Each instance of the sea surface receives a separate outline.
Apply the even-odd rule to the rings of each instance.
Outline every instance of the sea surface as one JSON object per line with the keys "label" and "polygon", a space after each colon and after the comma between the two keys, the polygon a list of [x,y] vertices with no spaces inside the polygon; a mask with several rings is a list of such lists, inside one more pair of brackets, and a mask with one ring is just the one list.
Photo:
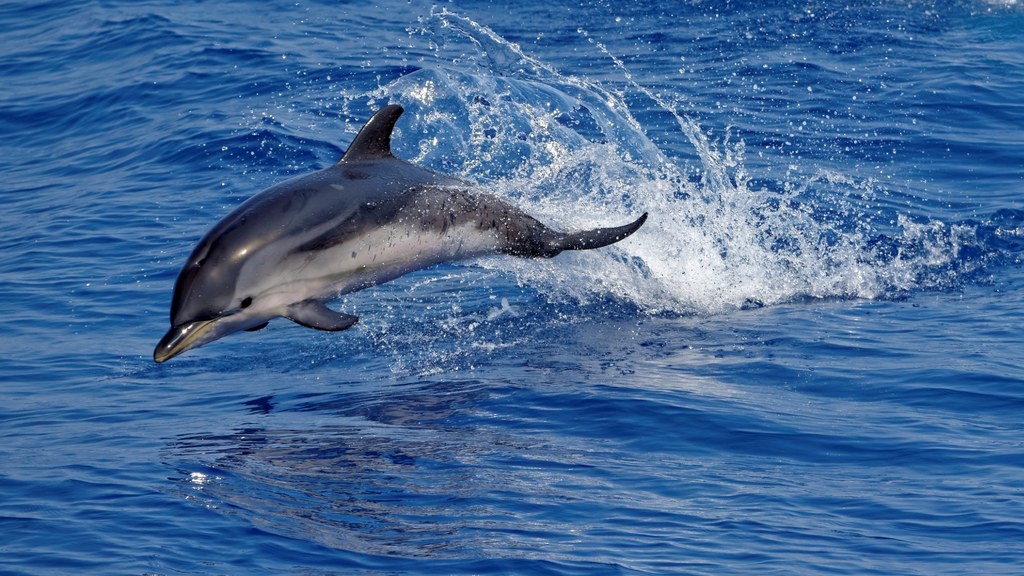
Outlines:
{"label": "sea surface", "polygon": [[[108,1],[0,2],[0,574],[219,574],[709,574],[1024,574],[1024,7],[1014,1],[548,2]],[[406,107],[394,137],[397,156],[472,181],[561,230],[619,225],[647,211],[651,218],[636,235],[612,247],[540,260],[495,257],[440,266],[340,298],[332,305],[361,319],[354,330],[324,334],[278,319],[261,332],[236,334],[158,365],[151,351],[166,329],[174,278],[194,245],[210,227],[246,198],[279,181],[333,164],[373,111],[391,102]]]}

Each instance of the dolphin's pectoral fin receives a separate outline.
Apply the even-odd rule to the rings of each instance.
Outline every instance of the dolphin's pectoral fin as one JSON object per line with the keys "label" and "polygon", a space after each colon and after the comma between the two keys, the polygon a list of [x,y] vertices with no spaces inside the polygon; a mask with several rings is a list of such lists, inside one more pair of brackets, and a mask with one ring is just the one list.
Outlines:
{"label": "dolphin's pectoral fin", "polygon": [[296,323],[310,328],[327,331],[339,331],[347,329],[357,323],[359,317],[332,310],[320,301],[310,299],[293,304],[287,307],[286,317]]}
{"label": "dolphin's pectoral fin", "polygon": [[268,322],[264,322],[258,325],[245,329],[245,331],[250,332],[255,332],[263,329],[267,327],[269,323],[269,320]]}
{"label": "dolphin's pectoral fin", "polygon": [[601,228],[573,233],[567,233],[549,241],[546,251],[537,255],[551,257],[565,250],[586,250],[604,247],[622,240],[636,232],[646,221],[648,214],[644,213],[634,222],[619,227]]}

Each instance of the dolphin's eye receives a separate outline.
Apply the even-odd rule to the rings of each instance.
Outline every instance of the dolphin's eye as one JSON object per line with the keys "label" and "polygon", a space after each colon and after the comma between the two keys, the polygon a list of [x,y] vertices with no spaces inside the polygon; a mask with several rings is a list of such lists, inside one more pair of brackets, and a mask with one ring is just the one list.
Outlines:
{"label": "dolphin's eye", "polygon": [[252,304],[252,298],[250,297],[246,297],[241,301],[240,306],[243,310],[244,309],[248,307]]}

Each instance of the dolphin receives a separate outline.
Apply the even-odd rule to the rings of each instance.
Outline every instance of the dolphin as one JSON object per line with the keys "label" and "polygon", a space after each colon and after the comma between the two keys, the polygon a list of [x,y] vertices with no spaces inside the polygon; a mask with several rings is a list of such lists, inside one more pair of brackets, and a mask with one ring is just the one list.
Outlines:
{"label": "dolphin", "polygon": [[460,179],[425,169],[393,156],[390,136],[404,108],[389,104],[371,117],[336,165],[280,183],[248,199],[215,225],[192,251],[175,282],[170,312],[171,327],[152,353],[157,363],[239,331],[256,331],[266,326],[270,320],[281,316],[306,327],[337,332],[354,326],[358,317],[333,310],[324,303],[340,295],[373,286],[439,263],[495,254],[550,258],[565,250],[595,249],[620,241],[638,230],[648,218],[646,213],[627,225],[572,233],[557,232],[520,210]]}

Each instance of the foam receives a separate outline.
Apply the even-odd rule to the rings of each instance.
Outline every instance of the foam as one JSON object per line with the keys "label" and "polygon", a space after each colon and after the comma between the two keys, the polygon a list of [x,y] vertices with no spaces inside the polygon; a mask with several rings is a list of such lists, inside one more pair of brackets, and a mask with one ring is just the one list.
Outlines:
{"label": "foam", "polygon": [[[784,181],[756,184],[746,165],[746,145],[727,130],[715,139],[669,95],[656,94],[634,81],[627,67],[598,42],[590,42],[620,73],[629,93],[616,93],[587,78],[564,75],[474,21],[446,10],[435,10],[416,33],[428,36],[433,45],[461,42],[464,58],[448,67],[419,69],[360,97],[372,107],[397,101],[408,108],[398,141],[418,143],[412,161],[474,180],[556,227],[568,230],[623,224],[646,210],[651,216],[641,231],[611,249],[562,255],[552,262],[488,259],[482,265],[512,273],[523,283],[547,285],[552,298],[568,298],[583,302],[610,296],[628,301],[647,311],[707,314],[811,298],[874,298],[900,296],[908,291],[948,287],[964,271],[981,265],[961,259],[961,247],[977,245],[977,226],[951,224],[904,215],[880,216],[887,192],[876,183],[823,169],[809,176],[788,173]],[[684,153],[669,157],[647,137],[626,101],[640,101],[671,116],[692,146],[692,163]]]}

